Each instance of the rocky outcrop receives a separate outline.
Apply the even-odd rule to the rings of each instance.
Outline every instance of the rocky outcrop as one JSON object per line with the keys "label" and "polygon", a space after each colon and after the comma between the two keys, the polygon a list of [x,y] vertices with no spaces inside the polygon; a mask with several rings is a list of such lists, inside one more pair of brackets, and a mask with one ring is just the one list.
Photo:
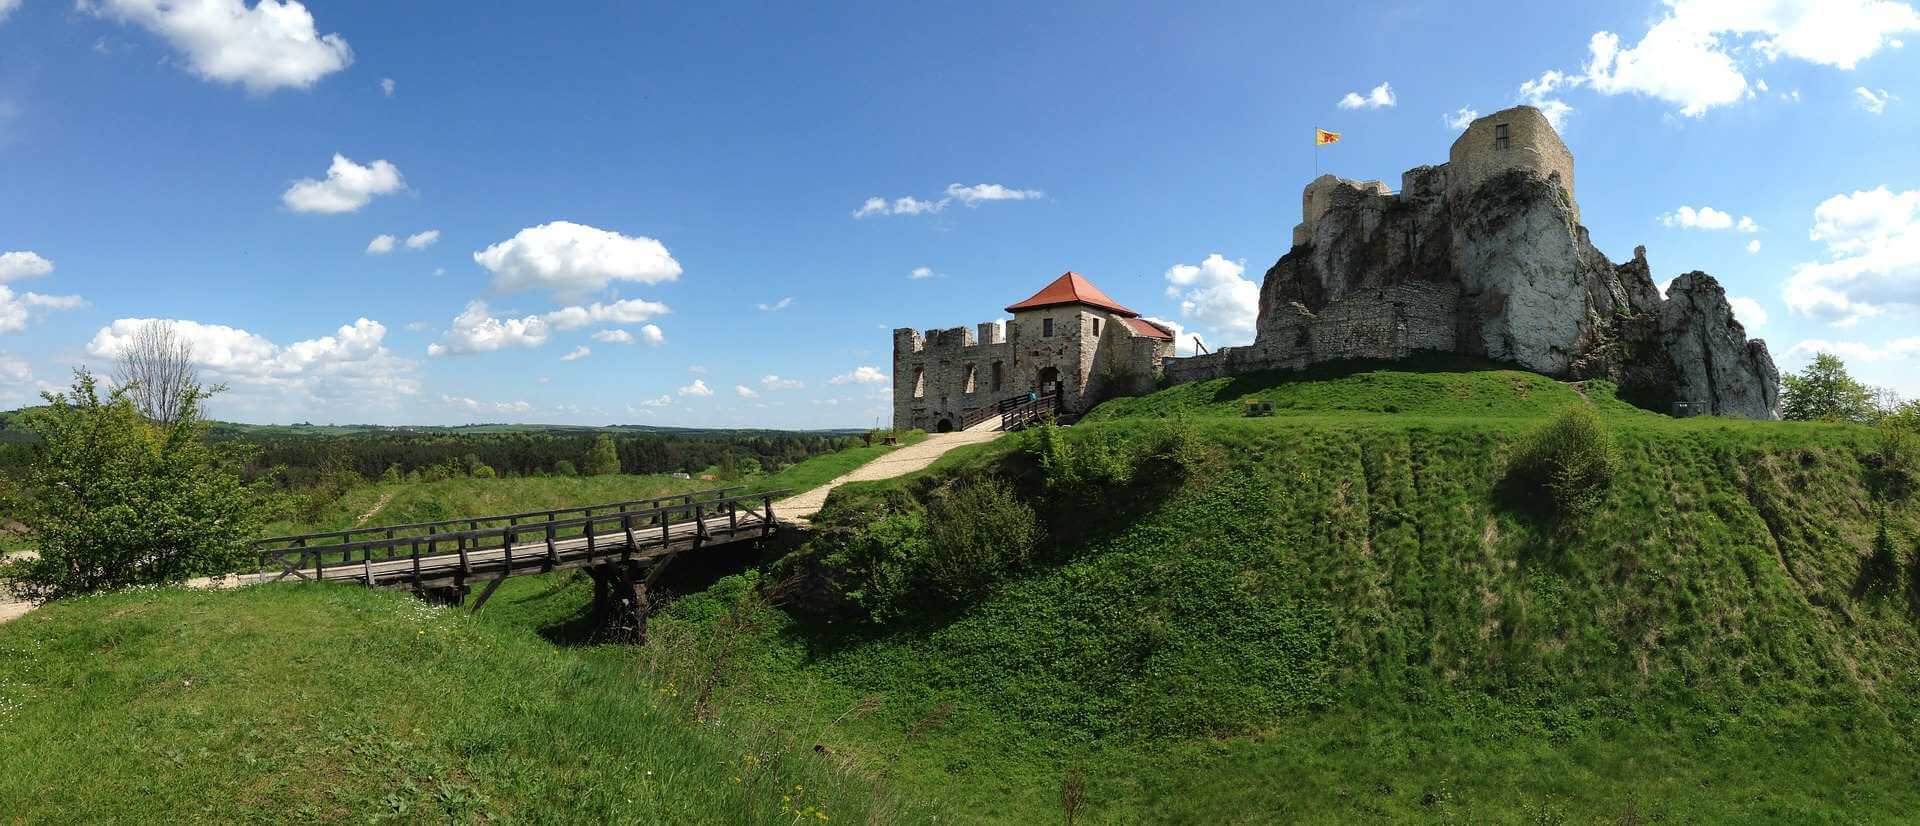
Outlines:
{"label": "rocky outcrop", "polygon": [[1410,170],[1396,195],[1379,186],[1323,178],[1308,186],[1310,205],[1293,248],[1265,273],[1255,345],[1167,363],[1168,376],[1180,380],[1344,359],[1393,359],[1424,351],[1456,352],[1507,362],[1542,374],[1569,379],[1606,378],[1620,385],[1623,398],[1657,411],[1778,418],[1778,375],[1763,341],[1748,339],[1715,279],[1699,272],[1681,276],[1662,298],[1641,248],[1631,261],[1616,265],[1592,245],[1559,175],[1520,167],[1489,175],[1462,195],[1443,165]]}

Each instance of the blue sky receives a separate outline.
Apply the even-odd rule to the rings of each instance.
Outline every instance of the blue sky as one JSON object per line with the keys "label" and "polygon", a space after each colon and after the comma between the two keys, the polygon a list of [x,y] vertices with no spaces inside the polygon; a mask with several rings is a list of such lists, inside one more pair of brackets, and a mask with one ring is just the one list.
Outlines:
{"label": "blue sky", "polygon": [[1801,367],[1815,348],[1840,351],[1860,377],[1920,397],[1920,83],[1920,10],[1891,0],[1550,4],[1042,4],[647,5],[390,3],[244,3],[238,0],[0,0],[0,405],[25,404],[83,364],[103,368],[134,319],[173,318],[195,343],[207,375],[230,386],[213,412],[238,421],[421,423],[496,421],[806,427],[869,426],[888,417],[889,328],[973,325],[1073,268],[1128,305],[1222,345],[1248,340],[1259,276],[1285,251],[1313,165],[1314,126],[1346,134],[1318,158],[1324,172],[1395,183],[1406,167],[1444,161],[1457,116],[1531,101],[1553,111],[1577,160],[1577,197],[1596,244],[1618,261],[1644,243],[1659,280],[1697,269],[1717,275],[1784,370]]}

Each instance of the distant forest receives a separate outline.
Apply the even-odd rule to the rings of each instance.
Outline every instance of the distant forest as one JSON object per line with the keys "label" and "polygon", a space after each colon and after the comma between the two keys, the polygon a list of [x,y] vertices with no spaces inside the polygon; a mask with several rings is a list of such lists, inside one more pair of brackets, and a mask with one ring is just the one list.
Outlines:
{"label": "distant forest", "polygon": [[[807,458],[859,443],[860,437],[851,431],[802,432],[759,430],[716,430],[626,427],[597,428],[552,426],[486,425],[460,427],[268,426],[214,423],[213,439],[252,445],[256,450],[244,469],[250,478],[270,477],[281,489],[294,490],[349,472],[367,480],[434,479],[477,474],[505,476],[571,475],[587,467],[589,450],[602,434],[613,438],[623,474],[683,473],[696,474],[712,467],[731,477],[774,471]],[[20,425],[18,411],[0,413],[0,471],[13,472],[30,460],[35,436]]]}

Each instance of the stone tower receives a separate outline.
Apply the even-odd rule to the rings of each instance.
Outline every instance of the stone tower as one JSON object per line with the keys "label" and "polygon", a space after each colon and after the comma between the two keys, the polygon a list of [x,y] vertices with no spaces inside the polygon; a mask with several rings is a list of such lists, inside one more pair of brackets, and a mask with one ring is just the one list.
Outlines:
{"label": "stone tower", "polygon": [[1575,189],[1573,156],[1545,115],[1537,108],[1523,105],[1500,111],[1474,120],[1450,147],[1448,165],[1448,184],[1451,195],[1463,200],[1487,180],[1503,172],[1519,169],[1530,170],[1549,180],[1556,179],[1565,191],[1576,222],[1579,218]]}
{"label": "stone tower", "polygon": [[980,414],[1007,398],[1054,390],[1062,415],[1079,415],[1108,397],[1151,390],[1163,360],[1174,354],[1173,334],[1114,301],[1079,273],[1067,272],[1029,298],[1004,308],[1014,317],[1003,326],[997,323],[922,332],[911,328],[894,329],[894,427],[939,432],[962,429],[969,414]]}

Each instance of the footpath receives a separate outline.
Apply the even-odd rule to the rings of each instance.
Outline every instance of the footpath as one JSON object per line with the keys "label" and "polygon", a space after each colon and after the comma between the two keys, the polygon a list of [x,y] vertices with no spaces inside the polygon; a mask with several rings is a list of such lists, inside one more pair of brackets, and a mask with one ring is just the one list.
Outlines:
{"label": "footpath", "polygon": [[978,428],[971,430],[930,435],[921,442],[894,450],[821,486],[774,503],[774,512],[778,519],[804,524],[822,508],[831,490],[846,483],[894,478],[925,468],[947,452],[963,446],[988,442],[1006,433],[998,430]]}

